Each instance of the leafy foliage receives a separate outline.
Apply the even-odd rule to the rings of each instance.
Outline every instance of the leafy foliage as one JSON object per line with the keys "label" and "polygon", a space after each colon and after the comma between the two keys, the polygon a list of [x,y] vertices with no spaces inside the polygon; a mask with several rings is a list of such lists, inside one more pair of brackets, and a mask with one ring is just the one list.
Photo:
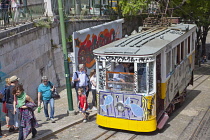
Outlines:
{"label": "leafy foliage", "polygon": [[122,11],[122,15],[125,16],[133,15],[134,16],[140,13],[140,11],[147,5],[146,1],[147,3],[147,0],[120,0],[119,3],[120,7]]}
{"label": "leafy foliage", "polygon": [[34,22],[34,26],[36,27],[40,27],[51,28],[52,21],[48,18],[49,19],[41,20],[37,21],[39,22]]}
{"label": "leafy foliage", "polygon": [[[210,28],[209,29],[210,23],[210,0],[173,0],[172,2],[171,0],[170,6],[171,6],[176,8],[174,15],[174,16],[178,16],[184,19],[189,21],[189,20],[194,22],[197,26],[198,27],[197,34],[197,42],[198,52],[199,50],[199,42],[203,43],[202,44],[202,51],[201,55],[205,55],[206,54],[206,50],[205,47],[207,34]],[[181,5],[182,6],[177,6],[177,5]]]}

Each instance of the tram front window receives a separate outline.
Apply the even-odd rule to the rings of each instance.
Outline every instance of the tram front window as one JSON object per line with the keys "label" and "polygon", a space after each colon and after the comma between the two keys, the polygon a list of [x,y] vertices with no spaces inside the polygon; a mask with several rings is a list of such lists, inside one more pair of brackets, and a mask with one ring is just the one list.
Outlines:
{"label": "tram front window", "polygon": [[152,92],[154,89],[154,79],[153,81],[154,77],[153,79],[154,75],[153,73],[154,67],[154,63],[152,62],[148,63],[141,63],[137,64],[137,71],[138,87],[138,92],[141,93],[145,93]]}
{"label": "tram front window", "polygon": [[141,93],[146,93],[147,92],[146,79],[146,63],[141,63],[137,65],[138,69],[137,68],[138,72],[137,70],[138,83],[139,91]]}
{"label": "tram front window", "polygon": [[113,71],[107,71],[107,89],[111,91],[120,92],[130,92],[134,91],[134,73],[130,73],[129,68],[131,66],[133,66],[129,63],[121,63],[119,64],[115,67]]}

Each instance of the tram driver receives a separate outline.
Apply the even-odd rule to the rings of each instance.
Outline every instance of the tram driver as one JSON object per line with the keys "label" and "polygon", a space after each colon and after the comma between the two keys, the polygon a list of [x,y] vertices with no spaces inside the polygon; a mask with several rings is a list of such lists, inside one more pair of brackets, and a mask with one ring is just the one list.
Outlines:
{"label": "tram driver", "polygon": [[[115,67],[114,72],[129,72],[129,69],[128,69],[130,65],[129,63],[121,63]],[[114,77],[114,81],[126,82],[125,81],[125,75],[123,74],[114,74],[113,79]]]}
{"label": "tram driver", "polygon": [[[121,63],[115,67],[114,72],[127,72],[125,73],[129,72],[129,69],[130,63]],[[118,82],[122,82],[125,83],[125,75],[123,74],[114,74],[113,76],[113,80]],[[117,84],[112,87],[117,90],[121,90],[122,89],[122,85],[121,84]]]}

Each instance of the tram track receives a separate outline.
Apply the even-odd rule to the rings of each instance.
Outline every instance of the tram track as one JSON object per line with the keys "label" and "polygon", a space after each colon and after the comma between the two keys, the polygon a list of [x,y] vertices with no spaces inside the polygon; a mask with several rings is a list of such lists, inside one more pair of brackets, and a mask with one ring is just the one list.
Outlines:
{"label": "tram track", "polygon": [[[102,137],[106,137],[102,139],[104,140],[107,140],[113,136],[118,133],[118,131],[114,131],[112,132],[110,130],[107,130],[102,133],[93,138],[92,140],[96,140]],[[108,132],[110,132],[111,132],[109,135]]]}
{"label": "tram track", "polygon": [[136,138],[137,136],[138,135],[134,135],[128,140],[132,140]]}
{"label": "tram track", "polygon": [[[198,136],[199,132],[203,131],[208,128],[203,128],[205,125],[207,119],[205,118],[210,118],[210,115],[209,116],[209,117],[206,117],[207,114],[210,114],[210,106],[205,112],[204,115],[199,123],[199,124],[196,129],[195,129],[190,137],[190,140],[196,140],[199,138],[196,139],[195,136]],[[210,78],[210,76],[208,76],[200,82],[191,89],[189,90],[187,94],[189,94],[195,90],[197,88],[208,79]],[[186,126],[184,130],[182,132],[179,137],[181,139],[187,129],[193,122],[195,118],[193,117]],[[204,75],[200,75],[202,76],[198,76],[201,77],[206,76]]]}
{"label": "tram track", "polygon": [[109,130],[107,130],[105,131],[94,138],[91,140],[96,140],[102,136],[109,132]]}
{"label": "tram track", "polygon": [[[103,137],[104,137],[103,140],[108,140],[113,137],[120,132],[116,131],[111,130],[114,131],[110,134],[108,134],[106,133],[111,132],[110,130],[107,130],[102,133],[93,138],[92,140],[98,140],[102,138]],[[138,135],[134,134],[129,138],[127,139],[129,140],[134,140],[137,136]],[[107,136],[105,136],[106,134],[107,134]]]}
{"label": "tram track", "polygon": [[105,138],[104,140],[107,140],[113,136],[117,133],[119,132],[116,131],[114,132],[110,135]]}
{"label": "tram track", "polygon": [[[209,106],[207,110],[206,110],[204,115],[199,123],[199,124],[195,130],[193,132],[190,138],[190,140],[194,140],[201,139],[198,137],[202,137],[198,134],[201,133],[207,132],[205,131],[208,129],[210,121],[209,118],[210,120],[210,108]],[[208,76],[203,80],[195,87],[191,90],[189,91],[191,92],[205,81],[210,78],[210,76]]]}
{"label": "tram track", "polygon": [[200,76],[195,77],[193,81],[195,82],[196,81],[205,75],[198,75]]}
{"label": "tram track", "polygon": [[[209,72],[209,69],[208,68],[206,69],[206,67],[199,67],[199,68],[195,69],[195,71],[199,72],[198,71],[201,71],[203,68],[205,71],[202,71],[202,73],[206,73],[206,72]],[[195,75],[193,81],[195,82],[196,81],[205,75],[204,74],[201,75],[196,75],[196,76]],[[206,69],[206,70],[205,69]]]}
{"label": "tram track", "polygon": [[208,110],[207,110],[202,118],[202,119],[199,124],[198,126],[194,131],[190,138],[190,140],[195,140],[199,139],[201,139],[199,138],[203,136],[203,132],[204,134],[208,129],[210,121],[210,108],[209,106]]}
{"label": "tram track", "polygon": [[[191,92],[199,86],[209,78],[210,76],[208,76],[200,82],[192,88],[189,92],[190,93]],[[200,78],[204,76],[203,74]]]}

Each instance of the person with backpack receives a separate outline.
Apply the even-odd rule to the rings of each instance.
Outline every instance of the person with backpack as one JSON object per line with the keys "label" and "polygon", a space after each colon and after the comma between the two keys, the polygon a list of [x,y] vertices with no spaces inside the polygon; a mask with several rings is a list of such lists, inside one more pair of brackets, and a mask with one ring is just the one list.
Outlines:
{"label": "person with backpack", "polygon": [[[54,98],[52,98],[52,91],[56,90],[55,89],[55,87],[52,82],[48,81],[48,77],[47,76],[43,76],[42,78],[42,82],[38,87],[38,105],[40,108],[41,104],[41,97],[42,95],[42,99],[44,106],[44,111],[46,119],[46,121],[52,120],[50,121],[53,123],[55,123],[54,114]],[[48,108],[48,104],[50,104],[50,115],[49,117]]]}
{"label": "person with backpack", "polygon": [[72,80],[74,84],[75,82],[75,87],[77,99],[77,104],[78,102],[78,90],[79,88],[83,88],[85,96],[88,90],[89,90],[88,87],[88,83],[89,79],[85,71],[85,65],[83,64],[79,64],[78,68],[78,72],[77,70],[73,75]]}
{"label": "person with backpack", "polygon": [[8,109],[9,123],[9,132],[17,132],[19,131],[19,127],[18,129],[19,125],[18,116],[19,110],[15,107],[13,103],[14,103],[14,95],[12,93],[13,89],[17,84],[18,86],[19,81],[20,77],[19,79],[16,75],[12,76],[11,75],[10,80],[11,84],[8,89],[7,91],[6,89],[5,96],[6,108]]}
{"label": "person with backpack", "polygon": [[5,114],[6,120],[6,127],[9,128],[10,127],[9,122],[8,109],[6,107],[6,95],[5,97],[6,90],[8,90],[10,86],[11,82],[10,84],[10,78],[6,78],[5,81],[6,83],[3,90],[2,91],[3,96],[2,101],[2,112],[6,113]]}

